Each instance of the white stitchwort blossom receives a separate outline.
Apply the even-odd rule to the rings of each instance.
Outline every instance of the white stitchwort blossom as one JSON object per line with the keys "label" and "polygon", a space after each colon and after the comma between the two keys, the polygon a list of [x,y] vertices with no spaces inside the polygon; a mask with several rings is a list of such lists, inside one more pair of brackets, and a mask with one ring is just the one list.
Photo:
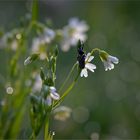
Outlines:
{"label": "white stitchwort blossom", "polygon": [[100,57],[104,65],[105,69],[105,71],[114,69],[114,64],[118,64],[119,63],[119,59],[116,57],[110,55],[104,51],[101,51],[100,53]]}
{"label": "white stitchwort blossom", "polygon": [[89,27],[86,23],[85,21],[81,21],[77,18],[72,18],[69,20],[69,24],[63,28],[62,33],[63,38],[61,43],[61,47],[63,51],[68,51],[70,48],[70,46],[76,46],[78,42],[79,39],[85,42],[87,38],[87,35],[85,33],[88,31]]}
{"label": "white stitchwort blossom", "polygon": [[94,69],[96,69],[96,66],[93,64],[88,62],[91,62],[94,58],[95,57],[90,55],[92,54],[88,53],[86,56],[85,61],[85,66],[81,71],[80,75],[81,77],[85,76],[83,77],[88,77],[88,73],[87,69],[91,71],[92,72],[94,72]]}
{"label": "white stitchwort blossom", "polygon": [[47,98],[46,101],[49,106],[52,104],[52,100],[59,100],[60,98],[60,96],[57,92],[56,88],[52,86],[50,88],[50,93]]}
{"label": "white stitchwort blossom", "polygon": [[43,34],[38,37],[34,38],[32,43],[31,52],[34,53],[39,52],[40,54],[40,59],[42,59],[42,60],[46,58],[46,54],[44,52],[46,51],[44,49],[46,48],[42,49],[42,45],[43,46],[46,44],[50,44],[53,40],[55,37],[55,33],[52,29],[48,28],[45,28],[43,32]]}

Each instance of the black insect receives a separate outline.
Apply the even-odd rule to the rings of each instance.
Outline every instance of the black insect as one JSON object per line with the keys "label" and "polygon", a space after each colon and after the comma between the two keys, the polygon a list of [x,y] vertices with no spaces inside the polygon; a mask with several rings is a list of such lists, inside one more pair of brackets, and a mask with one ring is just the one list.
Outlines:
{"label": "black insect", "polygon": [[78,47],[78,54],[77,59],[79,63],[79,68],[82,69],[85,67],[85,58],[86,56],[83,50],[83,48],[84,44],[80,41],[79,40]]}

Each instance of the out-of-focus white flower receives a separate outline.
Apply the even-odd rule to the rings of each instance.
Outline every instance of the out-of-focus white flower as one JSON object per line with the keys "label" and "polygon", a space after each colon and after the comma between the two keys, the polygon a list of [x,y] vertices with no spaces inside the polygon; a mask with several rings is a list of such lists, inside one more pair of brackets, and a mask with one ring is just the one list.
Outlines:
{"label": "out-of-focus white flower", "polygon": [[13,88],[10,86],[9,85],[6,89],[7,94],[13,94]]}
{"label": "out-of-focus white flower", "polygon": [[32,90],[33,93],[38,92],[40,92],[42,87],[42,81],[39,74],[35,73],[34,73],[33,77],[35,80],[33,85]]}
{"label": "out-of-focus white flower", "polygon": [[18,39],[19,41],[22,37],[23,36],[19,33],[18,32],[17,30],[13,30],[13,31],[5,33],[0,40],[0,48],[2,49],[3,48],[7,48],[7,47],[11,49],[12,51],[16,51],[19,45],[18,44]]}
{"label": "out-of-focus white flower", "polygon": [[5,106],[6,104],[6,100],[1,100],[0,103],[1,106]]}
{"label": "out-of-focus white flower", "polygon": [[69,20],[69,24],[63,28],[62,33],[63,39],[62,37],[61,47],[63,51],[67,51],[69,50],[71,46],[76,46],[78,42],[78,40],[86,41],[87,37],[88,36],[84,33],[87,31],[88,31],[89,27],[86,23],[85,21],[81,21],[77,18],[72,18]]}
{"label": "out-of-focus white flower", "polygon": [[[45,49],[46,50],[45,48],[42,52],[42,45],[44,47],[45,44],[50,44],[51,42],[55,37],[55,33],[52,29],[46,28],[45,27],[43,34],[38,37],[34,38],[32,44],[31,51],[32,53],[36,53],[37,52],[41,54],[45,53]],[[44,59],[46,57],[41,57],[41,59]],[[42,55],[41,55],[39,56],[44,56]]]}
{"label": "out-of-focus white flower", "polygon": [[15,51],[17,50],[18,46],[18,42],[15,38],[11,43],[10,45],[12,50]]}
{"label": "out-of-focus white flower", "polygon": [[105,69],[105,71],[114,69],[114,64],[118,64],[119,63],[119,59],[116,57],[110,55],[104,51],[101,51],[100,53],[100,57],[104,65]]}
{"label": "out-of-focus white flower", "polygon": [[85,62],[85,66],[81,71],[80,75],[81,77],[85,76],[83,77],[88,77],[88,73],[87,69],[91,71],[92,72],[94,72],[94,69],[96,69],[96,66],[93,64],[88,62],[91,62],[93,60],[94,56],[90,56],[92,55],[89,53],[86,55]]}
{"label": "out-of-focus white flower", "polygon": [[9,32],[8,32],[4,34],[0,40],[0,48],[2,49],[7,47],[8,45],[8,40],[13,38],[13,34]]}
{"label": "out-of-focus white flower", "polygon": [[51,43],[51,42],[55,37],[55,33],[52,29],[46,28],[45,27],[43,39],[46,43]]}
{"label": "out-of-focus white flower", "polygon": [[47,97],[46,101],[49,106],[52,104],[52,99],[55,100],[59,100],[60,98],[60,96],[57,92],[56,88],[52,86],[50,88],[50,93]]}
{"label": "out-of-focus white flower", "polygon": [[39,51],[39,48],[41,44],[41,42],[40,38],[36,37],[38,38],[34,38],[32,42],[31,52],[32,51],[34,53]]}
{"label": "out-of-focus white flower", "polygon": [[99,140],[99,133],[95,132],[94,131],[91,135],[91,140]]}
{"label": "out-of-focus white flower", "polygon": [[63,106],[59,106],[61,107],[56,108],[53,113],[54,113],[54,117],[56,120],[65,121],[70,117],[72,111],[69,107]]}

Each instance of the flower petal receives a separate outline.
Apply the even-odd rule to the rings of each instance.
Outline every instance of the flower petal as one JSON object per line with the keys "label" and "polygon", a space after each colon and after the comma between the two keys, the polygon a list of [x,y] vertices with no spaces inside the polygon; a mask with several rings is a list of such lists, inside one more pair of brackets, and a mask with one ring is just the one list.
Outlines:
{"label": "flower petal", "polygon": [[82,77],[85,76],[83,77],[88,77],[88,73],[86,68],[82,69],[82,70],[80,74],[81,78]]}
{"label": "flower petal", "polygon": [[51,93],[52,92],[56,92],[56,88],[52,86],[50,88]]}
{"label": "flower petal", "polygon": [[93,72],[95,71],[93,70],[97,68],[96,67],[94,64],[90,63],[86,63],[85,66],[86,68]]}
{"label": "flower petal", "polygon": [[69,41],[65,42],[64,40],[61,44],[61,47],[62,51],[66,52],[70,49],[70,45],[71,45]]}
{"label": "flower petal", "polygon": [[114,64],[113,63],[109,63],[109,65],[108,69],[110,70],[114,69]]}
{"label": "flower petal", "polygon": [[59,100],[60,99],[60,95],[56,92],[51,92],[50,94],[51,98],[55,100]]}
{"label": "flower petal", "polygon": [[88,60],[88,62],[91,62],[94,58],[94,56],[90,56]]}
{"label": "flower petal", "polygon": [[105,71],[109,70],[114,69],[114,64],[110,62],[106,61],[103,61],[105,69]]}
{"label": "flower petal", "polygon": [[90,56],[90,54],[89,52],[86,56],[85,61],[87,61]]}
{"label": "flower petal", "polygon": [[86,62],[91,62],[93,60],[94,56],[91,56],[91,53],[89,53],[86,55],[85,62],[88,61]]}
{"label": "flower petal", "polygon": [[108,60],[116,64],[118,64],[119,63],[119,59],[116,57],[109,55],[108,58]]}

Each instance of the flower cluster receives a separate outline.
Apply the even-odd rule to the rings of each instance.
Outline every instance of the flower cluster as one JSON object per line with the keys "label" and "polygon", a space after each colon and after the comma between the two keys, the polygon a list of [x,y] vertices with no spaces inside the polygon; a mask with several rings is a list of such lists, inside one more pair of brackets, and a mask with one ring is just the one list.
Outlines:
{"label": "flower cluster", "polygon": [[[89,71],[94,72],[95,68],[96,70],[96,65],[95,65],[91,63],[90,63],[94,58],[91,53],[85,54],[83,50],[83,43],[79,41],[78,46],[78,55],[77,59],[78,61],[79,67],[81,70],[80,76],[82,77],[85,76],[83,77],[88,77],[88,71],[86,70],[91,70]],[[105,69],[105,71],[109,70],[114,69],[114,64],[118,64],[119,62],[118,58],[110,55],[106,52],[102,50],[100,50],[98,49],[101,60],[103,62]]]}
{"label": "flower cluster", "polygon": [[[8,84],[5,91],[8,95],[13,95],[19,98],[19,101],[14,103],[12,98],[11,103],[9,98],[3,102],[0,102],[0,105],[4,106],[4,104],[9,102],[9,105],[1,109],[5,113],[1,116],[8,118],[5,114],[9,115],[9,109],[8,107],[12,104],[15,110],[15,113],[10,113],[13,117],[13,115],[18,119],[11,119],[14,123],[8,122],[8,125],[4,125],[5,121],[0,126],[5,127],[10,127],[4,130],[4,138],[11,135],[13,139],[16,132],[14,128],[19,128],[18,123],[23,120],[21,119],[25,109],[24,110],[25,105],[22,106],[29,92],[30,94],[30,117],[31,125],[33,130],[30,139],[36,139],[45,122],[45,131],[44,140],[53,140],[53,133],[48,132],[49,118],[53,113],[54,119],[58,120],[63,121],[67,120],[70,116],[72,111],[70,108],[63,106],[58,106],[63,102],[65,98],[72,89],[77,81],[79,77],[88,77],[88,71],[94,72],[97,66],[91,62],[94,60],[94,52],[97,51],[106,71],[114,69],[114,64],[119,64],[119,59],[116,57],[110,55],[106,52],[97,48],[93,49],[90,53],[85,53],[84,48],[84,43],[87,39],[87,34],[86,34],[89,29],[89,27],[86,22],[77,18],[71,18],[67,25],[66,25],[60,29],[53,29],[51,25],[39,23],[35,17],[34,9],[32,15],[34,17],[28,21],[15,30],[13,30],[4,34],[0,34],[0,49],[8,50],[9,54],[8,58],[6,61],[8,68],[8,79],[12,81],[12,85]],[[56,79],[57,57],[59,52],[58,45],[61,50],[65,52],[69,51],[71,47],[77,47],[77,59],[66,79],[61,86],[58,91],[56,87]],[[74,78],[70,78],[75,70],[77,66],[78,69],[77,74]],[[24,61],[24,65],[20,63],[26,55],[30,54]],[[34,3],[33,6],[36,10],[37,5],[37,1],[33,0]],[[31,64],[35,61],[39,61],[36,66]],[[5,79],[1,80],[5,85]],[[22,109],[21,113],[16,111]],[[3,118],[2,117],[2,121],[7,119]],[[10,131],[11,127],[12,123],[12,131]],[[25,71],[24,66],[27,66]],[[32,73],[28,73],[30,70]],[[22,88],[25,86],[25,89]],[[12,49],[12,53],[10,52]],[[9,61],[7,64],[7,60]],[[71,82],[72,79],[74,80]]]}
{"label": "flower cluster", "polygon": [[[38,27],[39,32],[37,32],[38,35],[32,39],[32,45],[31,43],[30,53],[40,53],[40,59],[43,60],[46,58],[46,46],[47,46],[54,43],[52,42],[55,42],[60,45],[61,50],[66,52],[67,51],[69,50],[71,46],[76,46],[79,39],[85,42],[87,40],[87,36],[86,32],[88,31],[89,27],[85,21],[82,21],[75,17],[73,18],[71,18],[66,26],[62,27],[62,29],[53,29],[45,26],[41,24],[38,24],[37,29]],[[16,51],[19,45],[19,41],[22,37],[21,31],[13,30],[13,31],[6,33],[0,40],[0,48],[6,48],[8,45],[12,50]]]}
{"label": "flower cluster", "polygon": [[55,31],[51,30],[53,29],[48,28],[44,28],[43,32],[40,36],[33,39],[31,48],[31,52],[34,53],[40,53],[40,59],[43,60],[46,58],[46,52],[45,54],[46,50],[46,46],[51,43],[52,43],[53,39],[54,39],[56,34]]}
{"label": "flower cluster", "polygon": [[69,20],[69,24],[63,28],[62,32],[63,38],[61,42],[61,47],[63,51],[67,51],[69,50],[71,46],[76,46],[78,42],[79,39],[85,42],[87,38],[87,35],[85,33],[88,31],[89,27],[86,23],[85,21],[80,21],[76,18],[72,18]]}
{"label": "flower cluster", "polygon": [[[71,18],[69,21],[68,25],[64,26],[63,29],[60,29],[55,31],[49,28],[45,28],[43,34],[42,34],[38,37],[33,39],[33,41],[31,49],[32,52],[38,52],[43,46],[44,45],[52,43],[52,41],[58,38],[59,38],[60,43],[59,43],[62,50],[62,51],[66,51],[65,52],[69,50],[71,46],[76,46],[78,42],[79,39],[85,41],[86,41],[87,37],[86,32],[88,31],[89,27],[86,23],[85,21],[81,21],[77,18]],[[45,56],[42,52],[42,60]]]}

